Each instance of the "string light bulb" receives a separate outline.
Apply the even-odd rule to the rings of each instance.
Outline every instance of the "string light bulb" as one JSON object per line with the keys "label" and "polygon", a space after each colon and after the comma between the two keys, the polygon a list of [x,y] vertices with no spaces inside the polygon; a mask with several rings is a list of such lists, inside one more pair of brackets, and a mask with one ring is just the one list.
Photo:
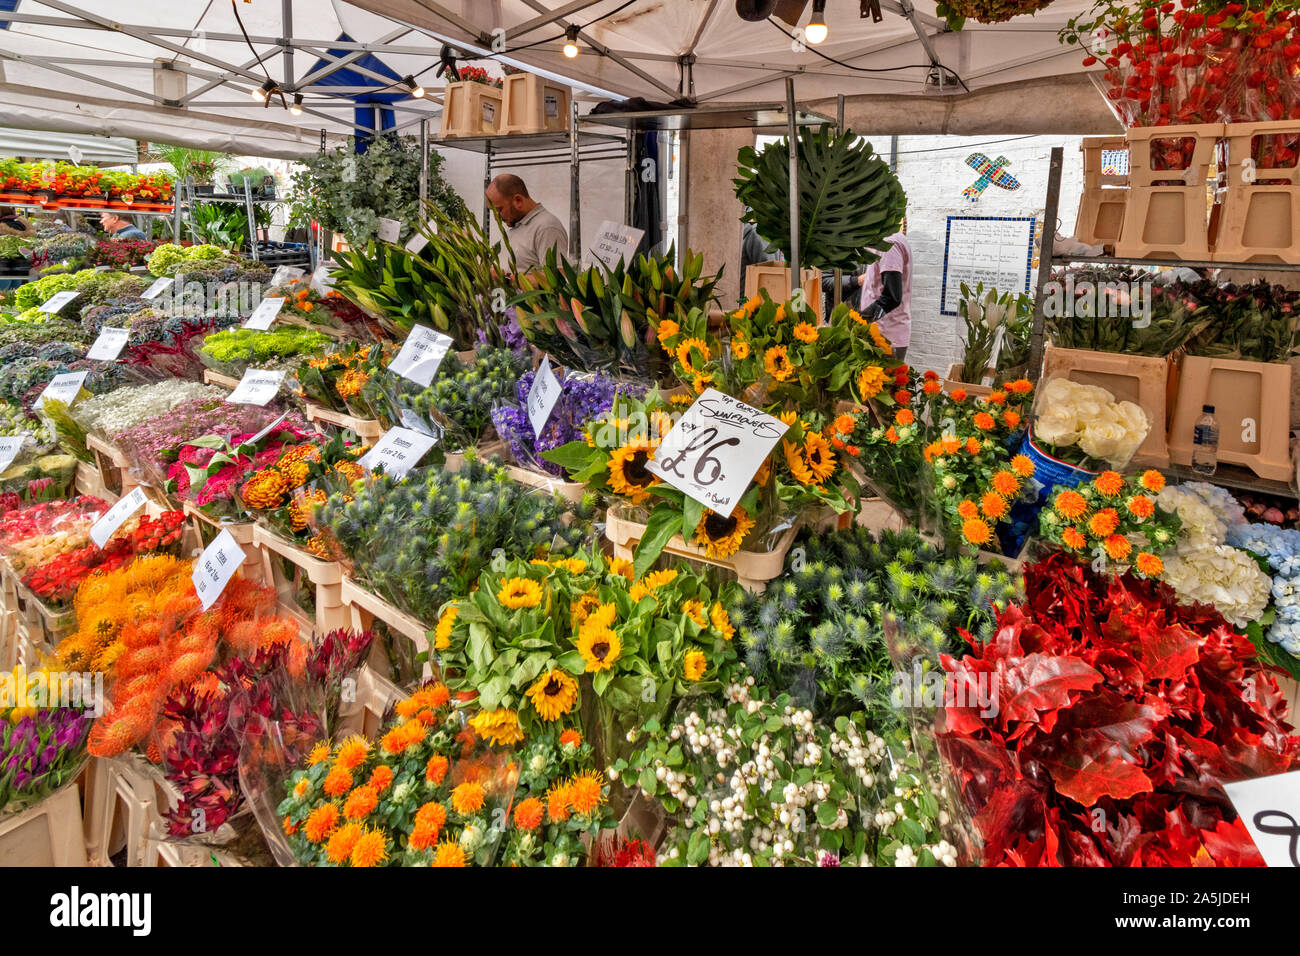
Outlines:
{"label": "string light bulb", "polygon": [[576,59],[579,55],[578,39],[579,33],[579,28],[572,25],[566,28],[566,41],[563,48],[564,57],[571,59]]}
{"label": "string light bulb", "polygon": [[418,98],[422,98],[426,95],[423,86],[419,85],[412,75],[408,75],[403,79],[403,83],[410,89],[412,97]]}
{"label": "string light bulb", "polygon": [[809,22],[804,32],[804,36],[810,44],[817,45],[825,41],[829,33],[828,27],[825,22],[825,10],[826,0],[813,0],[813,11]]}
{"label": "string light bulb", "polygon": [[303,95],[300,93],[294,93],[292,105],[289,108],[289,112],[294,115],[301,115],[303,112]]}
{"label": "string light bulb", "polygon": [[276,85],[268,78],[259,88],[255,88],[250,91],[250,95],[255,101],[262,102],[266,102],[270,94],[276,90]]}

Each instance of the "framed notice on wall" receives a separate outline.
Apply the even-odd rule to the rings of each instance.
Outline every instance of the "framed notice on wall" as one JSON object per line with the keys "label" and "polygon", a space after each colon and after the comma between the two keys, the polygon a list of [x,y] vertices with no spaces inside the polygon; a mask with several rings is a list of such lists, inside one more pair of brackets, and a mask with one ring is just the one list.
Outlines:
{"label": "framed notice on wall", "polygon": [[995,288],[1000,292],[1028,293],[1030,289],[1036,227],[1036,217],[991,217],[947,216],[940,312],[944,315],[956,316],[962,282],[972,287],[981,281],[986,289]]}

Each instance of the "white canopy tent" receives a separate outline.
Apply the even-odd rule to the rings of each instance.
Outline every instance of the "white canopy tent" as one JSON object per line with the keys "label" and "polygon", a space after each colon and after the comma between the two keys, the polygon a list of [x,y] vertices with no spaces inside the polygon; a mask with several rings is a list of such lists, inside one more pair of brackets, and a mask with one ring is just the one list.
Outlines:
{"label": "white canopy tent", "polygon": [[[1059,44],[1055,32],[1085,5],[1083,0],[1060,0],[1031,17],[949,33],[930,2],[879,0],[883,20],[861,19],[855,0],[828,0],[829,39],[817,48],[791,40],[810,17],[806,8],[794,23],[740,20],[733,0],[217,0],[200,5],[148,3],[140,0],[0,0],[0,32],[0,125],[137,138],[289,158],[320,149],[322,129],[331,143],[359,130],[390,128],[413,134],[422,121],[439,122],[441,81],[434,76],[444,40],[468,57],[487,55],[566,78],[591,93],[665,101],[684,95],[709,104],[780,101],[786,76],[795,76],[798,100],[817,109],[841,92],[851,97],[851,119],[861,104],[876,103],[864,113],[882,131],[895,122],[901,132],[956,132],[968,107],[1003,119],[1002,133],[1058,131],[1076,116],[1079,133],[1118,128],[1103,101],[1083,75],[1078,49]],[[561,50],[567,28],[578,27],[579,58],[567,59]],[[250,94],[269,82],[281,91],[267,108]],[[402,80],[411,75],[429,94],[416,99]],[[295,94],[302,95],[301,114],[290,113]],[[1020,85],[1028,82],[1039,92],[1026,97]]]}

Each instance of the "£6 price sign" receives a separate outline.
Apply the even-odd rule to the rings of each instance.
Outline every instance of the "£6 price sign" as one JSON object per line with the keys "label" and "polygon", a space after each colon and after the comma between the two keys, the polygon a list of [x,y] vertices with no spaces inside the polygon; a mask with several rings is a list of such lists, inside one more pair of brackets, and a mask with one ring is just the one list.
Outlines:
{"label": "\u00a36 price sign", "polygon": [[720,515],[729,517],[763,462],[789,427],[778,419],[710,387],[701,394],[664,438],[647,470]]}

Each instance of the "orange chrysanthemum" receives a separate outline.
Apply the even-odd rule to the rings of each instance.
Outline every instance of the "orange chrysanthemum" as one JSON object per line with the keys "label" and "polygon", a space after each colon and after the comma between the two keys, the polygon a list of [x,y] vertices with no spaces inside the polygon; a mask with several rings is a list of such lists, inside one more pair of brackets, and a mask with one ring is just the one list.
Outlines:
{"label": "orange chrysanthemum", "polygon": [[1013,471],[1018,475],[1022,477],[1030,477],[1034,475],[1035,471],[1035,466],[1033,461],[1028,457],[1022,454],[1017,454],[1011,459],[1010,464]]}
{"label": "orange chrysanthemum", "polygon": [[1088,526],[1090,533],[1097,538],[1107,538],[1114,534],[1119,525],[1119,518],[1114,509],[1108,508],[1097,512],[1090,520]]}
{"label": "orange chrysanthemum", "polygon": [[303,827],[304,836],[311,843],[320,843],[327,839],[337,824],[339,815],[337,807],[331,803],[325,803],[315,808],[309,815]]}
{"label": "orange chrysanthemum", "polygon": [[375,787],[365,785],[356,788],[349,794],[344,803],[343,810],[344,816],[351,820],[356,820],[364,818],[374,810],[378,802],[378,793]]}
{"label": "orange chrysanthemum", "polygon": [[352,774],[347,770],[341,767],[335,766],[330,771],[324,780],[323,787],[325,794],[331,797],[341,796],[352,788],[353,782]]}
{"label": "orange chrysanthemum", "polygon": [[967,520],[975,519],[979,517],[979,510],[977,505],[972,501],[968,499],[961,501],[957,507],[957,513],[962,519]]}
{"label": "orange chrysanthemum", "polygon": [[1149,492],[1153,493],[1157,493],[1165,487],[1166,481],[1164,476],[1160,472],[1153,469],[1149,469],[1142,474],[1140,481],[1143,488]]}
{"label": "orange chrysanthemum", "polygon": [[1007,427],[1013,429],[1018,427],[1022,420],[1019,412],[1014,409],[1008,409],[1003,414],[1003,421]]}
{"label": "orange chrysanthemum", "polygon": [[1087,503],[1083,496],[1076,491],[1067,489],[1059,492],[1054,501],[1053,506],[1057,513],[1067,519],[1073,521],[1082,516],[1087,511]]}
{"label": "orange chrysanthemum", "polygon": [[478,782],[467,782],[461,784],[453,789],[451,795],[451,803],[454,810],[463,817],[480,811],[484,805],[485,799],[484,787]]}
{"label": "orange chrysanthemum", "polygon": [[1000,470],[993,475],[991,480],[994,491],[1009,499],[1020,492],[1020,480],[1014,473],[1004,470]]}
{"label": "orange chrysanthemum", "polygon": [[1006,516],[1008,509],[1006,499],[994,492],[987,492],[980,498],[980,509],[988,519],[996,521]]}
{"label": "orange chrysanthemum", "polygon": [[366,830],[354,845],[350,858],[351,866],[364,868],[378,866],[387,860],[388,855],[386,838],[382,830]]}
{"label": "orange chrysanthemum", "polygon": [[1107,497],[1113,497],[1117,495],[1123,490],[1124,484],[1123,478],[1119,473],[1112,470],[1107,470],[1098,475],[1093,482],[1095,488],[1103,495]]}
{"label": "orange chrysanthemum", "polygon": [[1106,552],[1113,560],[1122,561],[1128,557],[1132,550],[1132,546],[1128,539],[1122,535],[1112,534],[1105,539],[1103,546]]}
{"label": "orange chrysanthemum", "polygon": [[577,730],[570,728],[562,732],[559,738],[559,744],[562,746],[572,746],[576,748],[582,745],[582,736]]}
{"label": "orange chrysanthemum", "polygon": [[369,750],[369,745],[367,741],[358,735],[352,735],[343,741],[340,745],[334,761],[334,766],[339,767],[349,771],[353,770],[366,760]]}
{"label": "orange chrysanthemum", "polygon": [[542,823],[544,818],[545,808],[541,800],[534,797],[530,797],[519,804],[516,808],[514,818],[516,827],[522,830],[529,831],[537,829]]}
{"label": "orange chrysanthemum", "polygon": [[987,522],[978,518],[964,520],[962,527],[963,537],[970,543],[976,546],[981,546],[991,541],[992,537],[992,532]]}
{"label": "orange chrysanthemum", "polygon": [[1145,496],[1139,495],[1131,498],[1127,501],[1126,506],[1127,510],[1135,517],[1139,519],[1145,519],[1151,517],[1154,513],[1155,509],[1155,505],[1152,499]]}
{"label": "orange chrysanthemum", "polygon": [[915,413],[909,408],[904,407],[899,409],[895,415],[895,424],[899,426],[907,426],[915,423]]}
{"label": "orange chrysanthemum", "polygon": [[992,415],[986,412],[978,412],[973,417],[972,421],[976,428],[986,431],[992,429],[996,423]]}
{"label": "orange chrysanthemum", "polygon": [[1086,547],[1087,541],[1086,537],[1074,526],[1066,526],[1062,532],[1062,542],[1069,548],[1076,551],[1081,551]]}
{"label": "orange chrysanthemum", "polygon": [[1140,552],[1135,559],[1135,564],[1136,568],[1139,573],[1148,577],[1157,577],[1163,573],[1164,567],[1162,560],[1157,556],[1148,552]]}
{"label": "orange chrysanthemum", "polygon": [[458,843],[448,840],[439,844],[431,864],[434,867],[465,867],[467,863],[466,855]]}
{"label": "orange chrysanthemum", "polygon": [[358,823],[348,823],[336,829],[330,837],[326,849],[327,859],[332,863],[341,864],[348,860],[356,844],[364,834],[363,828]]}

